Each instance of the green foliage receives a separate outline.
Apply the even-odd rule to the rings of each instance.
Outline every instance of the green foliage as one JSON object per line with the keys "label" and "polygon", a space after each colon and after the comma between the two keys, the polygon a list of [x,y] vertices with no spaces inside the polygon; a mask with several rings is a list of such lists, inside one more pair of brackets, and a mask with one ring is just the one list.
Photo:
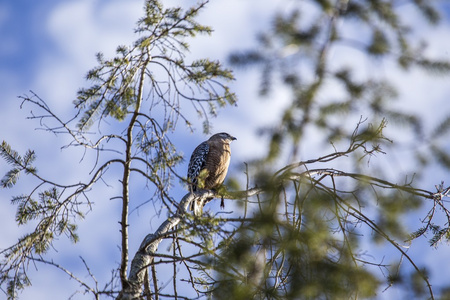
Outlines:
{"label": "green foliage", "polygon": [[230,73],[224,70],[221,70],[220,62],[216,61],[217,62],[212,62],[207,59],[201,59],[193,62],[191,65],[195,71],[188,77],[193,80],[197,83],[204,82],[208,77],[212,78],[217,76],[222,77],[226,77],[229,79],[233,79]]}
{"label": "green foliage", "polygon": [[[86,182],[63,184],[41,177],[33,166],[35,154],[30,150],[22,157],[5,142],[1,144],[0,155],[11,167],[1,181],[2,188],[12,188],[22,172],[39,182],[30,190],[12,198],[12,203],[17,206],[16,224],[36,227],[12,246],[1,251],[0,283],[5,284],[8,296],[15,299],[18,291],[31,284],[27,271],[30,263],[42,262],[62,270],[97,298],[104,295],[121,295],[129,289],[137,289],[139,297],[161,296],[185,299],[183,288],[188,285],[197,298],[206,297],[217,299],[352,299],[371,298],[386,285],[409,283],[412,296],[434,297],[427,271],[416,265],[401,244],[427,235],[431,246],[450,240],[450,213],[443,200],[449,193],[442,183],[434,193],[412,187],[412,181],[401,185],[358,172],[332,169],[328,163],[343,162],[359,172],[361,164],[375,155],[385,153],[383,147],[392,143],[383,133],[388,121],[396,126],[409,128],[418,141],[423,141],[424,127],[421,117],[407,113],[391,104],[399,96],[394,85],[387,80],[373,77],[362,78],[352,65],[335,64],[330,57],[330,49],[349,45],[358,48],[370,59],[395,61],[401,70],[416,67],[440,76],[450,71],[450,64],[446,61],[426,57],[420,44],[413,40],[393,1],[376,0],[352,1],[310,0],[317,13],[305,19],[304,1],[299,1],[293,10],[275,14],[270,30],[259,36],[258,48],[231,55],[232,64],[244,66],[259,65],[262,71],[260,93],[267,96],[277,86],[277,75],[292,97],[278,123],[262,131],[270,137],[265,159],[247,168],[247,185],[255,183],[257,188],[231,193],[222,185],[214,196],[235,198],[244,204],[244,217],[220,218],[208,212],[200,216],[194,216],[183,210],[170,191],[174,178],[185,181],[174,169],[184,158],[170,138],[180,119],[190,129],[193,118],[202,120],[204,133],[210,130],[209,117],[217,116],[219,107],[236,104],[236,97],[225,83],[233,79],[233,73],[219,62],[207,58],[187,61],[188,39],[200,34],[210,34],[212,29],[194,20],[207,1],[188,9],[166,8],[157,0],[146,0],[143,17],[137,23],[138,40],[130,46],[118,46],[114,58],[105,58],[100,52],[97,56],[98,65],[88,72],[86,78],[91,85],[79,90],[75,105],[75,126],[58,118],[37,94],[22,100],[45,112],[40,117],[34,114],[31,118],[38,119],[46,130],[55,134],[66,133],[74,139],[66,146],[82,146],[86,152],[93,150],[97,158]],[[100,290],[96,280],[93,288],[46,257],[60,235],[65,235],[74,243],[78,241],[77,222],[92,208],[89,193],[112,167],[119,166],[121,171],[112,175],[121,185],[116,198],[121,199],[121,260],[111,284]],[[173,253],[155,252],[138,271],[149,269],[153,280],[145,279],[145,293],[136,286],[135,278],[127,277],[130,202],[137,203],[130,195],[130,178],[135,186],[143,182],[161,207],[157,215],[170,215],[162,225],[179,224],[160,235],[149,234],[154,240],[173,239],[168,249]],[[323,140],[332,143],[334,152],[306,161],[297,161],[299,148],[311,128],[323,134]],[[397,261],[388,265],[371,257],[373,241],[389,246],[408,262],[414,271],[404,276]],[[402,217],[422,205],[425,200],[430,209],[419,228],[409,234]],[[428,153],[448,168],[450,159],[441,144],[436,142],[416,156],[424,164],[429,163]],[[163,273],[167,273],[167,264],[173,264],[173,294],[166,293],[158,284],[157,265],[164,265]],[[338,26],[338,22],[358,25],[367,31],[366,39],[361,41],[346,40],[345,26]],[[418,0],[412,2],[430,23],[438,22],[438,12],[430,2]],[[429,140],[443,139],[450,126],[447,118],[436,126]],[[361,117],[355,128],[342,120],[361,112],[369,118]],[[185,105],[191,105],[198,114],[194,116],[184,115]],[[326,91],[337,85],[341,93],[330,96]],[[56,128],[45,124],[47,117],[57,122]],[[119,128],[110,125],[105,119],[121,122]],[[285,161],[285,149],[293,160],[289,165]],[[275,172],[270,171],[276,164],[285,166]],[[187,269],[181,280],[178,274],[180,268]],[[201,173],[199,180],[200,187],[207,174]],[[86,132],[97,126],[99,132]],[[145,252],[141,247],[135,257]],[[118,277],[122,286],[115,287]],[[107,150],[110,156],[101,156]]]}
{"label": "green foliage", "polygon": [[[175,37],[188,37],[186,36],[194,37],[198,34],[202,34],[206,33],[209,34],[213,31],[210,27],[202,25],[196,22],[195,18],[200,10],[204,7],[207,2],[203,2],[196,6],[192,7],[185,12],[179,7],[164,9],[162,4],[158,1],[150,0],[145,2],[145,16],[139,20],[136,32],[152,32],[156,38]],[[180,40],[176,39],[179,44]]]}
{"label": "green foliage", "polygon": [[[216,295],[223,298],[247,299],[252,298],[285,299],[351,299],[370,298],[384,286],[370,267],[374,265],[383,270],[387,285],[406,285],[412,297],[434,297],[427,273],[418,267],[403,249],[402,243],[427,235],[432,246],[449,239],[447,224],[443,226],[437,219],[450,220],[450,213],[441,200],[446,193],[442,188],[437,198],[430,193],[413,192],[412,182],[402,185],[393,185],[371,176],[361,175],[361,162],[369,161],[372,156],[398,146],[382,134],[388,122],[390,130],[411,137],[406,149],[415,151],[417,161],[410,161],[411,167],[417,163],[424,167],[434,161],[446,168],[450,165],[444,141],[448,135],[447,115],[432,131],[425,131],[424,119],[393,103],[400,96],[390,79],[369,74],[361,76],[359,61],[342,63],[332,53],[346,53],[346,48],[358,49],[371,67],[383,62],[396,63],[400,72],[415,68],[432,75],[449,75],[449,61],[426,56],[423,42],[417,39],[395,1],[367,0],[361,1],[305,1],[296,3],[291,9],[274,13],[270,29],[258,34],[258,46],[248,50],[239,49],[230,56],[230,62],[238,67],[258,66],[261,76],[259,95],[268,96],[282,85],[290,92],[290,100],[277,123],[261,131],[269,138],[265,159],[253,165],[257,185],[272,196],[259,196],[252,211],[250,201],[244,208],[255,213],[258,223],[248,223],[237,230],[225,251]],[[370,249],[362,247],[371,237],[371,242],[388,244],[409,260],[414,269],[413,275],[400,273],[395,261],[391,266],[370,260]],[[326,144],[332,143],[335,153],[311,161],[293,163],[281,169],[272,176],[263,174],[275,166],[285,165],[286,154],[295,161],[300,149],[309,149],[310,140],[320,139]],[[348,180],[340,179],[334,171],[311,175],[314,171],[309,163],[335,161],[341,154],[354,163],[349,167],[357,170],[354,174],[340,173]],[[412,1],[412,5],[433,25],[439,21],[438,2]],[[405,225],[404,216],[426,205],[431,210],[411,235]],[[254,259],[260,251],[266,251],[260,283],[250,284],[245,281],[251,269],[258,265]],[[351,127],[346,120],[359,117],[375,125]],[[296,181],[289,179],[305,173],[309,175]],[[384,176],[393,177],[382,169],[376,169]],[[347,151],[337,151],[350,141]],[[239,276],[230,272],[234,268],[240,271]],[[301,167],[308,171],[294,172]],[[437,211],[443,212],[441,216],[435,216]],[[310,15],[311,5],[315,13]],[[423,147],[425,140],[429,147]]]}
{"label": "green foliage", "polygon": [[367,51],[371,54],[376,56],[380,56],[388,53],[390,49],[389,42],[389,41],[385,35],[381,30],[377,29],[375,30],[374,30],[371,44],[367,47]]}
{"label": "green foliage", "polygon": [[435,158],[438,162],[439,164],[447,168],[448,169],[450,169],[450,156],[447,151],[446,151],[437,145],[434,145],[431,147],[431,151],[434,159]]}
{"label": "green foliage", "polygon": [[[367,0],[363,1],[307,1],[309,5],[298,3],[291,9],[282,13],[275,12],[270,30],[259,34],[259,44],[253,49],[245,50],[239,49],[230,56],[230,62],[237,67],[258,66],[261,71],[260,93],[265,96],[278,86],[273,82],[280,82],[291,91],[291,101],[283,113],[279,123],[263,131],[271,139],[268,145],[267,162],[274,162],[281,152],[280,149],[291,145],[293,157],[298,152],[299,144],[310,130],[319,129],[324,142],[334,141],[351,137],[351,132],[341,118],[364,115],[372,122],[385,118],[398,131],[413,130],[415,141],[423,140],[424,134],[422,124],[425,120],[391,104],[399,96],[395,87],[387,80],[368,74],[368,77],[355,76],[357,67],[348,63],[344,65],[329,55],[330,51],[337,49],[344,51],[348,48],[359,49],[365,56],[367,61],[374,59],[397,63],[398,68],[406,70],[415,67],[431,74],[446,75],[450,70],[448,60],[428,57],[425,54],[424,42],[412,39],[412,30],[393,1]],[[426,1],[413,1],[412,5],[433,25],[439,21],[438,3]],[[445,161],[442,155],[445,151],[434,138],[431,143],[441,151],[421,153],[420,157],[436,158]],[[335,88],[336,83],[343,88],[344,93],[328,96],[327,91]],[[304,16],[312,3],[317,13],[307,20]],[[353,32],[346,29],[358,27],[364,33],[355,38]],[[342,23],[347,26],[337,26]]]}
{"label": "green foliage", "polygon": [[[62,234],[74,243],[78,241],[77,223],[92,208],[89,193],[96,186],[98,181],[103,181],[111,166],[118,165],[122,172],[111,174],[123,185],[117,196],[122,200],[121,236],[122,240],[122,260],[119,268],[123,288],[127,285],[128,218],[130,202],[130,174],[139,174],[142,185],[154,192],[150,199],[161,202],[161,209],[173,210],[177,205],[176,200],[169,193],[175,178],[182,180],[184,176],[178,174],[175,168],[183,159],[183,155],[171,141],[170,134],[174,132],[180,119],[192,131],[191,125],[200,118],[203,123],[205,133],[210,130],[209,117],[216,116],[220,107],[236,103],[236,97],[225,83],[234,79],[232,72],[217,61],[207,58],[190,61],[186,58],[189,48],[188,39],[201,34],[210,34],[212,29],[196,22],[197,15],[207,2],[201,2],[188,9],[176,8],[164,8],[161,1],[145,0],[144,16],[137,22],[136,32],[140,37],[130,46],[118,46],[113,57],[106,59],[102,53],[96,55],[98,65],[91,69],[85,76],[90,85],[80,89],[74,104],[75,112],[72,120],[64,121],[37,95],[20,97],[23,101],[22,105],[30,105],[34,107],[31,119],[38,119],[43,129],[58,136],[63,132],[73,139],[65,147],[80,146],[86,151],[83,156],[91,150],[97,159],[85,182],[65,184],[39,176],[32,164],[35,158],[34,152],[30,150],[22,157],[4,141],[0,148],[0,155],[11,167],[1,181],[2,188],[11,188],[18,180],[20,173],[31,175],[36,185],[20,195],[12,197],[12,204],[17,206],[16,223],[20,226],[25,224],[36,227],[17,241],[13,246],[1,251],[3,256],[0,262],[0,284],[7,284],[10,297],[15,299],[18,291],[30,284],[26,269],[30,264],[38,262],[55,266],[79,282],[91,292],[96,293],[98,288],[91,288],[71,273],[52,261],[45,258],[49,250],[56,247],[55,242]],[[210,253],[212,242],[211,235],[219,231],[220,226],[209,219],[198,225],[209,233],[204,236],[204,251]],[[186,117],[183,112],[188,104],[194,108],[198,115]],[[116,292],[102,292],[109,295]],[[102,155],[106,150],[110,155]]]}
{"label": "green foliage", "polygon": [[440,20],[440,15],[438,10],[434,7],[433,8],[433,4],[428,1],[420,0],[413,0],[414,3],[422,14],[429,22],[433,24],[437,24]]}
{"label": "green foliage", "polygon": [[355,234],[350,231],[352,221],[346,219],[336,209],[335,202],[313,185],[306,181],[295,189],[299,193],[294,203],[287,201],[288,208],[281,208],[284,197],[280,197],[288,189],[279,190],[276,183],[272,188],[265,186],[270,196],[260,200],[260,208],[254,217],[236,230],[232,238],[223,243],[223,249],[217,260],[219,264],[217,268],[219,275],[218,284],[212,291],[214,298],[225,299],[273,298],[278,299],[312,299],[323,298],[346,299],[357,297],[367,298],[373,296],[380,282],[376,277],[356,262],[355,255],[350,249],[357,248],[356,239],[349,240],[341,238],[329,230],[342,222],[349,224],[341,226],[350,230],[343,236]]}
{"label": "green foliage", "polygon": [[[212,61],[208,59],[200,59],[190,63],[185,61],[185,54],[189,49],[189,45],[184,39],[188,37],[194,37],[198,34],[209,34],[211,29],[196,22],[195,17],[207,2],[202,3],[185,11],[178,7],[165,9],[159,1],[146,1],[145,8],[145,16],[138,21],[136,30],[141,36],[131,47],[119,46],[116,51],[117,56],[111,59],[105,59],[102,53],[97,54],[98,66],[88,72],[86,78],[95,83],[88,88],[79,89],[78,98],[74,102],[76,108],[82,111],[82,115],[78,123],[78,130],[83,131],[88,130],[95,121],[109,116],[121,121],[139,109],[144,98],[151,103],[161,103],[166,110],[175,110],[175,114],[168,115],[162,123],[169,124],[175,124],[178,118],[183,118],[188,126],[192,123],[180,111],[181,106],[180,99],[199,104],[198,111],[201,117],[207,119],[202,106],[205,101],[209,107],[209,111],[212,116],[216,115],[216,105],[236,104],[236,97],[222,81],[234,80],[230,70],[226,69],[217,61]],[[196,86],[196,89],[188,88],[191,92],[186,94],[185,89],[191,85]],[[205,131],[209,131],[209,122],[206,122]],[[148,92],[147,98],[143,95]],[[167,129],[173,130],[174,126]]]}
{"label": "green foliage", "polygon": [[3,159],[14,168],[8,171],[1,181],[1,186],[4,188],[9,188],[13,187],[16,183],[19,177],[21,171],[23,171],[27,174],[32,174],[36,173],[36,169],[31,165],[34,161],[36,157],[34,151],[28,150],[25,154],[23,158],[15,151],[11,149],[10,145],[3,141],[0,147],[0,154]]}
{"label": "green foliage", "polygon": [[[19,226],[35,221],[37,224],[34,230],[20,238],[16,244],[1,251],[5,260],[0,265],[0,270],[3,274],[0,278],[0,283],[8,282],[7,292],[9,299],[16,299],[16,292],[31,284],[26,271],[27,261],[32,259],[33,255],[41,256],[46,254],[51,247],[55,238],[63,234],[67,236],[74,244],[80,239],[76,233],[77,225],[73,222],[77,218],[82,218],[83,214],[79,209],[78,196],[76,192],[63,200],[63,192],[57,188],[57,184],[42,179],[38,174],[35,168],[31,165],[35,158],[35,152],[28,150],[23,158],[4,141],[1,146],[1,156],[14,168],[6,174],[2,181],[2,188],[11,188],[17,181],[19,173],[23,171],[41,181],[30,193],[12,197],[11,203],[17,206],[16,221]],[[50,185],[50,188],[39,190],[43,185]],[[80,186],[79,192],[83,191],[84,187]],[[33,196],[37,193],[37,199]],[[11,272],[15,275],[10,277]]]}
{"label": "green foliage", "polygon": [[450,241],[450,227],[441,228],[440,226],[432,224],[430,224],[429,227],[432,233],[433,233],[433,237],[429,240],[430,246],[431,246],[436,248],[440,242],[444,241],[442,240]]}
{"label": "green foliage", "polygon": [[[403,223],[403,219],[398,216],[400,216],[414,210],[416,210],[420,207],[422,203],[420,198],[409,195],[401,191],[394,191],[385,195],[378,195],[378,208],[379,212],[377,220],[376,219],[377,226],[393,239],[404,240],[408,238],[408,233]],[[384,242],[383,236],[375,235],[374,240],[378,242]]]}
{"label": "green foliage", "polygon": [[[15,280],[10,280],[8,281],[7,290],[7,299],[10,300],[17,299],[17,295],[16,290],[17,289],[21,290],[31,285],[31,283],[28,278],[24,273],[20,273],[13,279]],[[3,276],[1,277],[2,281],[4,280]]]}

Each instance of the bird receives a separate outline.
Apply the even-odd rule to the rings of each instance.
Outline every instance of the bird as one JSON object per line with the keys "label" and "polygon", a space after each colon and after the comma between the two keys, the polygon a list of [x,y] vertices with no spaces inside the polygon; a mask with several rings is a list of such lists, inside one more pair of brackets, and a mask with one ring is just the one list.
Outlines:
{"label": "bird", "polygon": [[[192,193],[200,189],[205,189],[214,190],[220,187],[223,183],[227,174],[231,156],[230,143],[237,139],[224,131],[213,135],[207,140],[198,145],[193,152],[190,158],[187,173],[187,179]],[[196,203],[192,203],[190,208],[196,215]],[[201,210],[204,205],[197,205],[197,208]],[[223,199],[222,197],[221,207],[224,208]]]}

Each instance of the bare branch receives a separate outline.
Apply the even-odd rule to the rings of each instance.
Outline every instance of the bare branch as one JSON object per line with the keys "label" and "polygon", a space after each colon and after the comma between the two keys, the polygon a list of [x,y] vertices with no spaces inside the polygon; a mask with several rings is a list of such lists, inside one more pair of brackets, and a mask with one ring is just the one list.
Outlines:
{"label": "bare branch", "polygon": [[184,217],[191,202],[194,201],[206,201],[204,200],[215,196],[214,192],[208,190],[204,190],[194,193],[189,193],[184,196],[180,202],[177,212],[160,225],[158,229],[153,233],[147,235],[143,240],[139,248],[132,261],[130,269],[130,273],[128,278],[128,282],[118,298],[119,299],[135,299],[141,296],[145,275],[145,269],[151,265],[154,255],[162,239],[168,235],[166,234],[179,223]]}

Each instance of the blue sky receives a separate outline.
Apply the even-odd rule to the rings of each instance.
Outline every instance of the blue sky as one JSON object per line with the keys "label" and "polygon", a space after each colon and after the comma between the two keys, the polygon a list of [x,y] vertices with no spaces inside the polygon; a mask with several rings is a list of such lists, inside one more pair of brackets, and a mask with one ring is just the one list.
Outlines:
{"label": "blue sky", "polygon": [[[88,168],[89,162],[79,163],[81,154],[73,150],[60,150],[66,141],[41,131],[36,131],[37,123],[26,119],[30,111],[30,106],[19,110],[20,101],[16,98],[33,90],[60,114],[68,118],[72,114],[71,105],[79,88],[86,85],[84,77],[87,71],[95,65],[95,53],[104,52],[106,56],[112,55],[118,45],[132,43],[137,37],[133,32],[134,25],[142,14],[143,0],[133,0],[94,1],[88,0],[53,1],[48,0],[32,1],[19,0],[9,1],[1,0],[0,5],[0,116],[5,124],[0,131],[0,138],[9,142],[13,148],[22,153],[29,148],[35,149],[38,156],[38,169],[47,175],[69,181],[83,175],[83,168]],[[255,31],[263,30],[274,10],[291,5],[292,1],[221,0],[211,2],[200,16],[201,22],[212,26],[216,32],[210,37],[201,37],[192,42],[192,54],[225,60],[230,50],[245,49],[255,44]],[[256,72],[236,72],[237,81],[232,85],[240,100],[238,107],[225,108],[214,122],[214,132],[227,131],[239,138],[233,145],[233,162],[231,169],[238,173],[243,163],[262,153],[258,144],[262,140],[256,133],[258,128],[275,120],[289,99],[286,91],[281,90],[272,95],[278,101],[265,101],[262,106],[256,95],[259,76]],[[74,246],[63,237],[55,243],[59,251],[53,253],[55,259],[72,268],[81,276],[85,276],[85,270],[78,257],[83,255],[97,276],[106,281],[113,266],[111,262],[119,262],[118,241],[118,227],[111,226],[111,218],[117,218],[119,209],[117,202],[98,200],[94,209],[80,225],[81,242]],[[419,112],[432,123],[439,117],[449,112],[448,97],[450,90],[449,78],[423,77],[423,73],[412,71],[407,74],[392,69],[390,64],[377,63],[362,66],[361,73],[368,72],[376,66],[380,76],[386,76],[399,86],[401,96],[398,104],[408,110]],[[45,272],[45,276],[33,276],[33,287],[24,293],[24,299],[48,299],[50,289],[54,299],[66,299],[79,287],[76,282],[68,280],[62,272],[45,266],[38,266],[40,272]],[[0,235],[0,248],[4,248],[15,242],[17,238],[26,232],[26,228],[16,228],[13,224],[15,209],[9,203],[10,196],[15,195],[30,182],[25,178],[17,190],[0,190],[0,224],[3,229]],[[433,277],[438,283],[450,278],[450,268],[441,268],[442,262],[450,261],[450,247],[444,244],[437,250],[428,248],[426,241],[422,240],[409,251],[435,272]],[[434,29],[417,22],[418,35],[428,37],[430,42],[428,50],[430,54],[450,59],[450,25],[446,22]],[[130,238],[130,253],[132,256],[143,236],[158,226],[161,220],[151,217],[151,209],[147,207],[133,213],[132,234]],[[205,139],[200,128],[192,135],[182,130],[176,136],[181,149],[188,155],[198,143]],[[440,168],[429,170],[429,176],[420,182],[423,188],[432,189],[433,185],[448,178],[448,174]],[[411,168],[406,161],[401,159],[405,153],[389,153],[387,159],[395,162],[391,171],[409,172]],[[341,62],[358,60],[358,55],[338,52],[333,55]],[[303,157],[308,160],[324,149],[311,148],[302,150]],[[111,188],[106,188],[97,196],[108,199],[115,191]],[[0,177],[6,172],[8,166],[0,160]],[[380,295],[379,299],[395,296],[395,290]],[[404,14],[415,20],[414,12],[406,9]],[[178,187],[174,192],[181,196],[185,190]],[[78,294],[74,299],[83,299],[83,294]],[[174,0],[163,2],[178,3]]]}

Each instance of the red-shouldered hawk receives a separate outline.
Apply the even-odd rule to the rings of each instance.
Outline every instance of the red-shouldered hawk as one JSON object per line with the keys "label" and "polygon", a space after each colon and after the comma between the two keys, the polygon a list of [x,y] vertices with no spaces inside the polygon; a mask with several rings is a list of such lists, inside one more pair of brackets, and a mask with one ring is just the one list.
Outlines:
{"label": "red-shouldered hawk", "polygon": [[[237,139],[227,133],[219,133],[214,135],[196,147],[191,156],[188,168],[187,176],[191,191],[195,191],[198,189],[214,189],[222,185],[227,174],[231,156],[230,143]],[[194,210],[194,202],[191,205],[191,210]]]}

